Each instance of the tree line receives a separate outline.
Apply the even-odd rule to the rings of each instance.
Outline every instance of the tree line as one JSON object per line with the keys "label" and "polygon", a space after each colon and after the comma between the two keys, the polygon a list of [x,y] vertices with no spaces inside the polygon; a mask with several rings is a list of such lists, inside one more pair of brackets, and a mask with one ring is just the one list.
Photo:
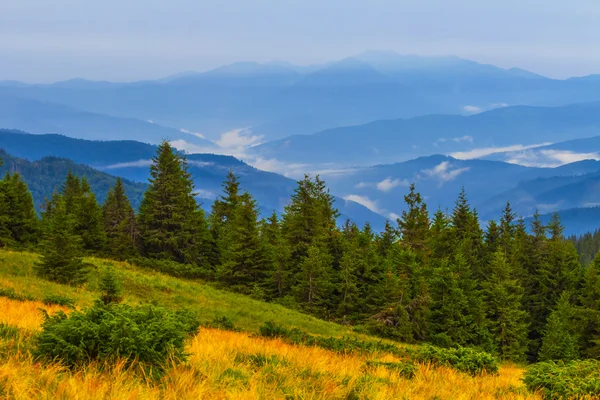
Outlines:
{"label": "tree line", "polygon": [[253,196],[241,188],[237,177],[230,171],[223,185],[223,193],[215,200],[208,216],[198,205],[185,158],[165,142],[160,145],[150,167],[149,186],[136,213],[127,198],[120,179],[110,191],[103,205],[99,205],[85,178],[69,173],[62,187],[46,203],[39,221],[27,187],[17,173],[7,174],[0,184],[0,241],[5,247],[36,247],[42,255],[36,269],[40,276],[62,283],[77,284],[85,281],[87,267],[81,256],[88,254],[126,260],[176,275],[213,281],[222,287],[266,301],[275,302],[378,335],[408,342],[428,342],[442,347],[467,346],[479,348],[511,361],[564,360],[600,356],[600,256],[582,266],[573,242],[565,238],[557,215],[545,226],[536,214],[529,228],[507,205],[498,221],[489,221],[483,230],[476,211],[469,204],[464,190],[459,194],[453,210],[430,212],[413,184],[404,199],[407,207],[395,224],[387,223],[384,231],[376,234],[367,223],[363,228],[349,221],[340,227],[333,197],[320,177],[301,179],[282,214],[261,218]]}

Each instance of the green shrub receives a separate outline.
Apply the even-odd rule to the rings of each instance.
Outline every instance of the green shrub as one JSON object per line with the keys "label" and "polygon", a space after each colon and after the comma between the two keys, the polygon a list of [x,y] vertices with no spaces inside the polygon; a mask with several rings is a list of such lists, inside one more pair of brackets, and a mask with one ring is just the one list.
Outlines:
{"label": "green shrub", "polygon": [[0,288],[0,297],[5,297],[12,300],[21,301],[32,301],[36,300],[33,297],[16,293],[14,289],[12,288]]}
{"label": "green shrub", "polygon": [[36,355],[41,359],[49,361],[57,361],[67,366],[72,367],[92,361],[111,362],[119,358],[125,359],[129,364],[135,360],[146,366],[161,370],[168,358],[172,356],[176,360],[185,359],[184,342],[187,335],[196,331],[199,325],[190,312],[173,312],[149,305],[134,307],[126,305],[104,305],[99,301],[91,308],[84,311],[74,311],[68,316],[62,312],[46,317],[42,332],[36,337]]}
{"label": "green shrub", "polygon": [[369,367],[384,367],[387,369],[395,372],[402,377],[407,379],[411,379],[414,377],[417,370],[417,366],[412,362],[393,362],[371,361],[367,361],[366,366]]}
{"label": "green shrub", "polygon": [[261,368],[267,365],[287,365],[286,361],[281,359],[276,356],[268,356],[264,354],[259,353],[255,354],[250,354],[238,353],[235,357],[235,363],[241,363],[248,364],[255,368]]}
{"label": "green shrub", "polygon": [[74,305],[74,300],[68,297],[54,294],[50,294],[52,295],[47,295],[42,299],[43,303],[47,305],[51,305],[53,304],[62,306],[73,307]]}
{"label": "green shrub", "polygon": [[238,329],[230,318],[226,316],[216,316],[213,320],[210,326],[218,329],[230,331],[239,331],[239,329]]}
{"label": "green shrub", "polygon": [[434,365],[445,366],[450,367],[459,371],[468,373],[472,375],[476,375],[486,373],[497,373],[498,369],[497,360],[491,354],[464,347],[452,348],[440,348],[426,345],[411,353],[414,360],[421,362],[428,362]]}
{"label": "green shrub", "polygon": [[551,361],[538,363],[529,367],[523,379],[523,381],[530,391],[541,391],[542,395],[544,399],[596,399],[600,398],[600,361],[596,360],[580,360],[571,362],[556,361],[558,362]]}

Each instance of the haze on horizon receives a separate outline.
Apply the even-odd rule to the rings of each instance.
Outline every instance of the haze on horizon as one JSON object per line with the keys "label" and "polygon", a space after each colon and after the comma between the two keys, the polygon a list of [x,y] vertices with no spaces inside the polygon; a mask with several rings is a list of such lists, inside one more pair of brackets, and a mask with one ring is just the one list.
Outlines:
{"label": "haze on horizon", "polygon": [[552,77],[563,78],[600,72],[600,53],[597,46],[600,41],[600,3],[596,0],[544,0],[516,1],[442,0],[401,1],[395,0],[287,0],[209,0],[174,0],[167,2],[159,0],[107,0],[100,2],[85,0],[5,0],[0,7],[0,80],[19,80],[27,82],[50,82],[77,77],[98,80],[123,81],[158,78],[189,70],[202,71],[230,62],[283,60],[302,65],[325,62],[350,56],[369,50],[392,50],[402,54],[437,55],[454,55],[504,67],[519,67]]}

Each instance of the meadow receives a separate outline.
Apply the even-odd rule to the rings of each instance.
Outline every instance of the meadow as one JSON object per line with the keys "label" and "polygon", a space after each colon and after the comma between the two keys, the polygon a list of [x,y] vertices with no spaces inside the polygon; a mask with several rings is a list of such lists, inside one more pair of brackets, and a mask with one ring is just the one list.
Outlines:
{"label": "meadow", "polygon": [[[287,328],[299,328],[314,335],[341,337],[349,336],[368,341],[381,340],[354,331],[349,327],[327,322],[281,306],[257,301],[247,297],[219,290],[207,283],[173,278],[124,263],[91,258],[85,260],[94,266],[88,283],[78,288],[48,282],[35,277],[33,267],[38,255],[0,250],[0,289],[11,289],[26,301],[0,297],[0,398],[15,399],[343,399],[541,399],[538,394],[529,393],[521,381],[524,371],[521,366],[502,364],[498,374],[484,374],[473,376],[445,367],[435,367],[429,364],[416,364],[415,376],[407,377],[388,365],[404,361],[402,357],[385,352],[352,353],[344,354],[316,347],[292,345],[279,338],[265,338],[257,335],[259,327],[272,320]],[[150,378],[143,369],[119,363],[113,365],[93,364],[73,370],[54,364],[39,363],[31,354],[32,343],[43,321],[42,308],[51,313],[61,310],[69,313],[69,307],[45,304],[41,301],[51,295],[72,298],[77,308],[89,307],[99,294],[98,287],[99,273],[106,264],[114,265],[123,285],[126,303],[135,304],[147,302],[175,309],[186,308],[194,311],[205,325],[187,343],[188,360],[182,364],[172,364],[160,378]],[[218,316],[228,316],[240,331],[229,331],[207,327]]]}

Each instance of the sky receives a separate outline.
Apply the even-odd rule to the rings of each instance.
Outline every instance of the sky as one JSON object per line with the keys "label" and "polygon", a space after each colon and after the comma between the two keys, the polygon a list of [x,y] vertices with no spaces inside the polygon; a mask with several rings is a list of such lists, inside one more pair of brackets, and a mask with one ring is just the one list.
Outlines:
{"label": "sky", "polygon": [[202,71],[230,62],[283,60],[302,65],[331,61],[369,50],[392,50],[402,54],[455,55],[504,67],[516,66],[557,78],[600,73],[600,4],[599,0],[240,0],[0,0],[0,80],[19,80],[27,82],[49,82],[77,77],[98,80],[127,81],[158,78],[185,71]]}

